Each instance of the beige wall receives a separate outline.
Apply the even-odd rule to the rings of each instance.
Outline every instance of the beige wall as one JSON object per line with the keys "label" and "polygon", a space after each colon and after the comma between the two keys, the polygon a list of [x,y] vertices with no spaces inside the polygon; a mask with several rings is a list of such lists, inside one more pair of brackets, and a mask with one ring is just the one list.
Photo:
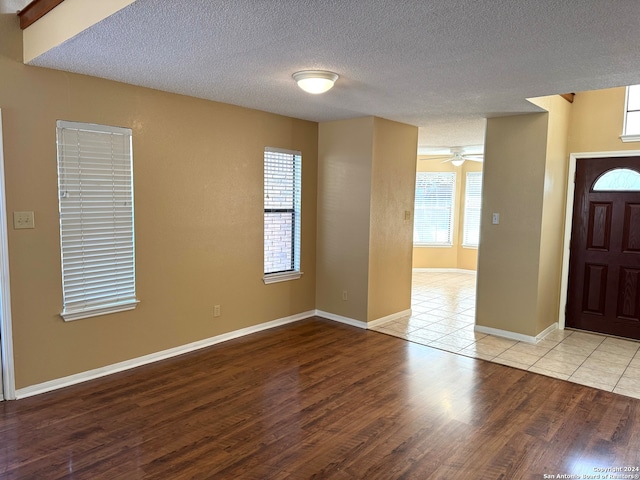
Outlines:
{"label": "beige wall", "polygon": [[[547,137],[548,113],[487,119],[483,181],[483,204],[477,278],[477,296],[476,325],[528,335],[536,335],[539,267]],[[493,226],[491,219],[493,211],[500,214],[500,223]]]}
{"label": "beige wall", "polygon": [[[369,253],[369,292],[367,321],[371,321],[409,309],[411,304],[413,213],[415,191],[416,157],[418,128],[378,118],[374,118],[373,166],[372,170]],[[409,212],[409,218],[405,218],[405,212]]]}
{"label": "beige wall", "polygon": [[[36,227],[32,230],[9,230],[9,241],[16,386],[20,388],[130,359],[315,308],[316,246],[317,124],[270,114],[69,73],[23,66],[21,36],[15,15],[1,15],[0,20],[0,106],[3,116],[7,211],[34,210]],[[57,119],[131,127],[133,135],[138,298],[141,302],[136,310],[65,323],[59,316],[62,306],[58,220],[55,128]],[[303,151],[302,269],[304,274],[300,280],[268,285],[262,283],[263,244],[262,195],[263,149],[266,145]],[[221,305],[222,317],[212,318],[213,304]]]}
{"label": "beige wall", "polygon": [[569,153],[590,152],[600,152],[630,150],[640,150],[640,144],[636,142],[623,143],[619,138],[622,133],[624,115],[625,87],[616,88],[583,92],[579,92],[575,96],[571,111],[571,119],[568,136],[568,149]]}
{"label": "beige wall", "polygon": [[549,112],[545,174],[543,190],[543,203],[537,301],[536,332],[540,333],[558,320],[562,269],[562,257],[564,234],[565,211],[568,169],[568,132],[573,105],[558,95],[532,99],[531,101]]}
{"label": "beige wall", "polygon": [[[370,207],[374,122],[373,116],[348,120],[320,123],[319,130],[317,260],[317,281],[316,302],[319,310],[362,321],[367,320],[368,296]],[[347,290],[348,300],[342,300],[342,293]]]}
{"label": "beige wall", "polygon": [[[417,128],[373,117],[321,123],[319,129],[317,276],[317,308],[321,311],[364,322],[410,309],[412,233],[412,220],[403,218],[405,211],[413,212],[415,172],[415,154],[417,147]],[[342,291],[347,291],[348,300],[343,300]]]}
{"label": "beige wall", "polygon": [[464,211],[464,202],[466,187],[466,173],[482,171],[482,163],[478,162],[466,161],[461,167],[456,167],[449,162],[443,163],[441,159],[433,159],[428,156],[418,156],[417,171],[430,172],[456,172],[456,185],[454,219],[453,246],[449,247],[439,247],[417,246],[413,248],[413,268],[438,268],[455,269],[476,270],[477,264],[477,248],[462,247]]}

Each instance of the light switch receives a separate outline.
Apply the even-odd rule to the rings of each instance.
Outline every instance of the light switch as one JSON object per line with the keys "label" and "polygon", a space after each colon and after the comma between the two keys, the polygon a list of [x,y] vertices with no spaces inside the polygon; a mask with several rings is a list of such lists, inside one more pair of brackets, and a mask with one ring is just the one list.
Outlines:
{"label": "light switch", "polygon": [[498,213],[493,213],[492,216],[492,224],[497,225],[499,224],[499,220],[500,214]]}
{"label": "light switch", "polygon": [[31,229],[35,228],[34,215],[34,211],[24,211],[20,212],[13,212],[14,225],[14,229]]}
{"label": "light switch", "polygon": [[404,219],[407,220],[411,220],[411,211],[409,210],[405,210],[404,215]]}

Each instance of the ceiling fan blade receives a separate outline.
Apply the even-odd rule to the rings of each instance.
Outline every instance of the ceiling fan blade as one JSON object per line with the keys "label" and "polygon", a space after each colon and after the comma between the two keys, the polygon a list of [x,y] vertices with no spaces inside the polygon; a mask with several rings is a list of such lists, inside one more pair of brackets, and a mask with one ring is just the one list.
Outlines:
{"label": "ceiling fan blade", "polygon": [[427,158],[420,158],[419,160],[423,161],[424,160],[437,160],[446,159],[450,159],[452,158],[451,155],[448,155],[444,156],[430,156]]}
{"label": "ceiling fan blade", "polygon": [[483,162],[483,156],[480,155],[468,156],[465,155],[464,158],[466,160],[478,162]]}

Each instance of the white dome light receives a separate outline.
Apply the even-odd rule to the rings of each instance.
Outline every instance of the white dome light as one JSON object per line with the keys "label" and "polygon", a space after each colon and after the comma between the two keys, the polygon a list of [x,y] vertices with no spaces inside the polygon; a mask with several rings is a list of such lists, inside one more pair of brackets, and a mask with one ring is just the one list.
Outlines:
{"label": "white dome light", "polygon": [[332,88],[335,82],[339,78],[338,74],[326,71],[310,70],[300,71],[293,74],[292,76],[302,90],[312,94],[320,94],[325,92]]}

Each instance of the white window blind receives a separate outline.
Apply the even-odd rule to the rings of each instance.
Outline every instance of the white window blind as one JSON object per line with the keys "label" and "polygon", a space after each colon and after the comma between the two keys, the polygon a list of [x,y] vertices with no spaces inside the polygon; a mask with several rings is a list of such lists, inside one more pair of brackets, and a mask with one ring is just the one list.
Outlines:
{"label": "white window blind", "polygon": [[455,172],[418,172],[416,179],[416,189],[414,219],[414,244],[421,245],[450,246],[453,240],[453,213],[456,176]]}
{"label": "white window blind", "polygon": [[287,280],[300,277],[300,237],[301,215],[301,170],[302,158],[300,152],[271,148],[265,148],[264,157],[264,265],[265,283],[276,281]]}
{"label": "white window blind", "polygon": [[463,241],[463,246],[472,247],[477,247],[479,242],[481,210],[482,192],[482,172],[468,172],[466,176],[465,201],[464,212]]}
{"label": "white window blind", "polygon": [[133,206],[132,137],[130,129],[98,125],[57,121],[57,137],[60,229],[61,241],[63,295],[63,311],[61,315],[66,321],[136,308],[135,285],[135,267]]}

